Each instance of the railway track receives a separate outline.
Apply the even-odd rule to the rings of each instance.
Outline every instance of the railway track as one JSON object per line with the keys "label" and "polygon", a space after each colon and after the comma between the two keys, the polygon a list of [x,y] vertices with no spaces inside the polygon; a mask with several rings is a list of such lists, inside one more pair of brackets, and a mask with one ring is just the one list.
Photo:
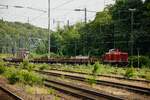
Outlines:
{"label": "railway track", "polygon": [[[97,76],[108,77],[108,78],[120,79],[120,80],[129,80],[129,81],[134,81],[134,82],[144,82],[144,83],[150,83],[150,80],[144,80],[144,79],[133,79],[133,78],[125,78],[126,77],[112,76],[112,75],[97,75]],[[55,71],[63,71],[63,72],[76,73],[76,74],[83,74],[83,75],[93,75],[91,73],[75,72],[75,71],[68,71],[68,70],[50,69]],[[10,65],[15,65],[15,66],[18,66],[18,64],[16,63],[16,64],[13,63],[13,64],[10,64]],[[6,61],[11,62],[12,61],[6,60]],[[5,60],[4,60],[5,61]],[[14,62],[15,62],[15,61]],[[16,61],[17,62],[17,61]]]}
{"label": "railway track", "polygon": [[80,98],[84,100],[123,100],[123,98],[116,96],[111,95],[107,93],[101,92],[91,88],[86,87],[82,87],[80,86],[69,82],[59,81],[55,79],[50,78],[45,80],[45,85],[49,87],[51,87],[59,91],[62,91],[73,96]]}
{"label": "railway track", "polygon": [[2,86],[0,86],[0,91],[4,93],[1,93],[0,98],[2,100],[24,100],[24,99],[15,94],[9,90]]}
{"label": "railway track", "polygon": [[[106,75],[96,75],[99,76],[111,78],[123,80],[127,80],[135,82],[139,82],[150,83],[150,80],[148,80],[136,79],[128,78],[116,76]],[[55,69],[51,69],[53,72],[53,70],[56,71],[60,71],[72,73],[86,75],[94,75],[90,73],[91,74],[80,72],[71,71],[63,70]]]}
{"label": "railway track", "polygon": [[[96,84],[102,85],[109,86],[117,88],[119,88],[134,92],[139,94],[143,94],[150,95],[150,88],[141,87],[132,85],[125,84],[113,82],[101,80],[96,80]],[[43,74],[45,74],[53,76],[59,76],[57,77],[64,76],[66,78],[67,78],[80,81],[86,81],[87,79],[87,78],[80,76],[68,75],[60,73],[51,72],[45,71],[37,71]]]}

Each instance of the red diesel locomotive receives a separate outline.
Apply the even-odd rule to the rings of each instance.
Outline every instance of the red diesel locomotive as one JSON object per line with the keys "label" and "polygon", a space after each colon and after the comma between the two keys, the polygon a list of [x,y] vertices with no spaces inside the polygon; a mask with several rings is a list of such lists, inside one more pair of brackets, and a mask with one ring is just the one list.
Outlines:
{"label": "red diesel locomotive", "polygon": [[128,63],[128,53],[120,51],[118,50],[120,49],[110,49],[108,53],[107,51],[102,57],[103,64],[104,63],[116,64],[123,65],[127,65]]}

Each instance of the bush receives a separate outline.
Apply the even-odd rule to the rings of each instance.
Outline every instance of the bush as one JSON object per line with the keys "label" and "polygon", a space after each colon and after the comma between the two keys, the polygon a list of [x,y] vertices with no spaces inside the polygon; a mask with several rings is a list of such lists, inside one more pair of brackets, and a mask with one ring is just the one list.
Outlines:
{"label": "bush", "polygon": [[[150,61],[149,57],[145,56],[140,56],[139,59],[139,67],[145,66],[146,67],[150,67]],[[133,60],[133,67],[138,67],[138,56],[131,56],[133,57],[129,57],[130,67],[131,65],[131,60]]]}
{"label": "bush", "polygon": [[35,66],[33,64],[29,64],[26,69],[29,71],[33,71],[33,70]]}
{"label": "bush", "polygon": [[135,76],[135,70],[132,66],[130,69],[129,67],[126,71],[124,76],[127,78],[131,78],[131,77]]}
{"label": "bush", "polygon": [[20,64],[20,68],[25,69],[29,71],[32,71],[34,68],[35,67],[34,64],[30,64],[28,60],[22,60],[24,61]]}
{"label": "bush", "polygon": [[10,68],[7,68],[4,74],[4,75],[8,80],[11,84],[13,84],[19,81],[18,72],[14,67]]}
{"label": "bush", "polygon": [[11,73],[11,74],[8,78],[8,79],[11,85],[12,84],[16,84],[14,83],[19,82],[20,78],[19,77],[18,72],[15,72]]}
{"label": "bush", "polygon": [[10,75],[14,72],[16,72],[16,69],[13,67],[9,68],[6,68],[6,69],[3,75],[7,78],[11,76]]}
{"label": "bush", "polygon": [[4,62],[0,61],[0,67],[3,67],[4,66]]}
{"label": "bush", "polygon": [[28,72],[27,70],[23,70],[19,72],[20,77],[20,81],[24,83],[25,84],[33,85],[34,84],[42,84],[43,80],[42,77],[41,77],[37,74],[33,72]]}
{"label": "bush", "polygon": [[40,75],[34,72],[30,71],[30,72],[27,70],[19,70],[12,67],[13,68],[7,68],[6,72],[4,74],[11,84],[15,84],[17,82],[21,82],[25,84],[31,85],[38,84],[42,84],[43,80],[42,76],[41,78]]}
{"label": "bush", "polygon": [[97,62],[93,65],[94,67],[94,69],[92,71],[93,75],[97,75],[98,74],[100,70],[100,66],[99,62]]}
{"label": "bush", "polygon": [[2,62],[0,62],[0,74],[3,74],[5,72],[6,68],[4,67],[4,63]]}
{"label": "bush", "polygon": [[88,77],[90,78],[86,78],[85,81],[92,85],[92,84],[96,84],[97,83],[96,78],[97,77]]}
{"label": "bush", "polygon": [[27,69],[27,68],[29,65],[29,60],[25,59],[24,59],[22,63],[22,65],[23,69]]}
{"label": "bush", "polygon": [[42,64],[39,69],[41,70],[48,69],[49,65],[48,67],[48,64]]}
{"label": "bush", "polygon": [[4,66],[0,66],[0,74],[3,74],[5,72],[6,68]]}

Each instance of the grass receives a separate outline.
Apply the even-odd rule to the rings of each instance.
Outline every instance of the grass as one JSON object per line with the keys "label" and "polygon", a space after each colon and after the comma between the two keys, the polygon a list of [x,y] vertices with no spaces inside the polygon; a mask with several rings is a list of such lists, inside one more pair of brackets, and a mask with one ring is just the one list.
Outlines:
{"label": "grass", "polygon": [[124,76],[127,78],[131,78],[135,76],[136,76],[136,72],[134,68],[132,67],[130,68],[128,68],[125,73]]}
{"label": "grass", "polygon": [[141,69],[137,68],[123,67],[118,67],[109,65],[105,65],[97,63],[93,64],[95,65],[89,65],[91,64],[85,65],[73,65],[59,64],[59,65],[57,64],[49,65],[47,69],[55,69],[68,71],[81,72],[89,74],[98,75],[102,74],[105,75],[117,75],[122,76],[128,78],[139,78],[150,79],[149,77],[150,75],[149,76],[150,72],[150,69],[148,68],[139,68]]}
{"label": "grass", "polygon": [[44,64],[37,64],[33,65],[36,66],[35,69],[44,70],[44,69],[46,70],[55,69],[68,71],[79,72],[90,74],[92,74],[96,76],[99,75],[116,75],[128,78],[139,78],[150,79],[149,77],[150,71],[150,69],[148,68],[142,67],[144,68],[134,68],[133,67],[133,71],[131,70],[132,68],[128,67],[118,67],[105,64],[106,65],[98,63],[97,62],[93,65],[89,65],[91,64],[86,65],[82,64],[84,65],[75,65],[59,64],[50,64],[52,65]]}
{"label": "grass", "polygon": [[0,52],[0,59],[10,57],[14,56],[11,54],[1,54]]}
{"label": "grass", "polygon": [[5,62],[0,62],[0,74],[4,76],[8,79],[9,83],[14,84],[18,82],[19,82],[29,85],[34,85],[38,84],[39,85],[43,83],[43,77],[42,77],[38,74],[28,69],[24,69],[12,67],[6,67],[4,63]]}
{"label": "grass", "polygon": [[55,94],[55,90],[51,88],[47,88],[44,86],[39,86],[41,87],[37,86],[33,86],[27,85],[25,87],[25,91],[30,94]]}
{"label": "grass", "polygon": [[89,76],[88,79],[87,77],[85,81],[89,83],[91,85],[96,84],[97,83],[96,78],[96,76]]}
{"label": "grass", "polygon": [[41,64],[39,68],[39,70],[43,70],[48,69],[49,65],[48,67],[48,64]]}
{"label": "grass", "polygon": [[5,72],[6,68],[5,68],[3,63],[1,61],[0,63],[0,74],[3,74]]}
{"label": "grass", "polygon": [[17,83],[14,85],[13,86],[21,88],[25,91],[23,92],[27,92],[26,93],[34,96],[35,95],[43,95],[41,96],[45,95],[43,96],[49,95],[53,95],[53,97],[54,99],[52,100],[61,100],[59,96],[57,95],[57,91],[52,88],[45,87],[44,85],[40,86],[42,85],[38,86],[40,85],[33,85],[33,86],[22,84],[24,83]]}
{"label": "grass", "polygon": [[38,74],[34,72],[30,72],[26,70],[21,70],[11,67],[13,68],[7,68],[6,73],[5,71],[4,76],[8,79],[11,84],[15,84],[15,83],[19,82],[29,85],[37,85],[35,84],[39,85],[42,84],[43,80],[41,76]]}
{"label": "grass", "polygon": [[54,100],[60,100],[60,97],[58,97],[55,90],[51,88],[46,88],[43,83],[43,79],[45,78],[37,73],[33,72],[33,70],[29,70],[31,66],[35,66],[33,68],[37,66],[33,64],[24,63],[26,64],[21,64],[21,66],[17,68],[12,66],[10,67],[5,66],[4,62],[0,62],[0,76],[1,78],[4,77],[7,79],[10,84],[13,84],[17,86],[22,87],[25,91],[25,92],[29,94],[33,94],[37,95],[35,94],[50,95],[48,94],[54,95]]}

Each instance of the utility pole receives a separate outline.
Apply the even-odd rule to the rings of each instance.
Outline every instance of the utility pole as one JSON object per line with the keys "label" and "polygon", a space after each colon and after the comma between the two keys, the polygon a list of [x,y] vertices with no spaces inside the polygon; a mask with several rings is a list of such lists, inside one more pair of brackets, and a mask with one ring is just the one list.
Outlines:
{"label": "utility pole", "polygon": [[28,25],[30,21],[29,16],[27,21]]}
{"label": "utility pole", "polygon": [[48,46],[48,58],[50,58],[50,0],[48,0],[48,31],[49,35]]}
{"label": "utility pole", "polygon": [[87,22],[87,9],[86,8],[84,9],[85,13],[85,25]]}
{"label": "utility pole", "polygon": [[112,33],[113,39],[113,48],[115,49],[116,48],[115,43],[115,22],[113,22],[112,26],[113,24],[113,35]]}
{"label": "utility pole", "polygon": [[[28,34],[28,44],[26,44],[26,49],[30,50],[29,51],[29,53],[31,49],[30,48],[30,36],[29,38],[30,31]],[[27,22],[29,25],[30,21],[28,16]]]}
{"label": "utility pole", "polygon": [[70,22],[71,21],[67,20],[67,25],[69,29],[70,23]]}
{"label": "utility pole", "polygon": [[85,8],[83,9],[76,9],[73,11],[84,11],[85,16],[84,17],[85,25],[87,22],[87,9]]}
{"label": "utility pole", "polygon": [[[76,9],[73,11],[84,11],[84,21],[86,25],[87,22],[87,9],[85,8],[83,9]],[[84,50],[85,52],[84,47],[84,46],[83,47],[83,56],[84,54]],[[89,10],[89,12],[90,12],[90,11]],[[84,42],[83,44],[84,45]]]}
{"label": "utility pole", "polygon": [[[130,38],[131,44],[131,56],[133,56],[133,48],[134,44],[133,35],[133,30],[134,20],[134,16],[133,18],[134,14],[135,10],[136,11],[135,7],[134,9],[129,9],[129,10],[131,13],[131,35],[130,36],[131,40]],[[131,66],[133,66],[133,57],[131,60]]]}
{"label": "utility pole", "polygon": [[140,67],[139,64],[140,66],[139,56],[140,58],[139,54],[140,50],[141,49],[137,48],[138,58],[138,68]]}

